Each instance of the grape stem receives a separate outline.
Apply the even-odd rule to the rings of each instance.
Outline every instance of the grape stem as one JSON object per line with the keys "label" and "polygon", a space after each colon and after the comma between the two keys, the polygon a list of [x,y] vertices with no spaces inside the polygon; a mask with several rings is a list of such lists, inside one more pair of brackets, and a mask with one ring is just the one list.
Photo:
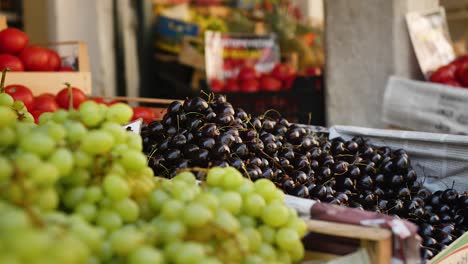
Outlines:
{"label": "grape stem", "polygon": [[[44,224],[40,218],[37,215],[25,198],[23,197],[22,201],[19,202],[19,205],[22,206],[35,226],[41,228],[45,225]],[[22,174],[17,168],[15,174],[14,172],[14,177],[21,190],[24,195],[25,195],[31,192],[29,192],[24,184],[24,179]]]}
{"label": "grape stem", "polygon": [[68,109],[70,112],[73,108],[73,99],[72,88],[70,84],[70,83],[67,82],[63,84],[67,85],[66,86],[68,90],[68,98],[69,104]]}
{"label": "grape stem", "polygon": [[4,93],[5,91],[5,80],[7,71],[9,71],[9,68],[4,68],[2,71],[2,75],[0,85],[0,93]]}

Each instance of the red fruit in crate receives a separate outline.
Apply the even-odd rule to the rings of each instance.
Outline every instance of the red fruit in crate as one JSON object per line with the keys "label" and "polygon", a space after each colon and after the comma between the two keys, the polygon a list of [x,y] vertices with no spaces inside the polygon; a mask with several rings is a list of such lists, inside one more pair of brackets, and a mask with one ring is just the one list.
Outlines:
{"label": "red fruit in crate", "polygon": [[305,72],[306,75],[311,76],[321,76],[322,74],[322,69],[319,67],[313,66],[315,67],[309,67]]}
{"label": "red fruit in crate", "polygon": [[462,87],[462,84],[459,82],[455,80],[448,80],[440,83],[446,85],[447,85],[455,87]]}
{"label": "red fruit in crate", "polygon": [[285,63],[280,63],[276,65],[275,66],[271,72],[271,75],[277,79],[282,81],[286,81],[290,77],[295,75],[295,72],[289,64]]}
{"label": "red fruit in crate", "polygon": [[[72,88],[72,89],[73,109],[77,109],[81,104],[82,103],[87,100],[87,96],[84,93],[84,92],[77,88],[73,87]],[[56,101],[60,108],[68,109],[69,107],[69,101],[68,88],[63,88],[56,96]]]}
{"label": "red fruit in crate", "polygon": [[22,31],[15,28],[7,28],[1,31],[0,32],[0,53],[16,54],[18,53],[26,47],[29,41],[29,36],[28,38],[27,34]]}
{"label": "red fruit in crate", "polygon": [[40,115],[44,113],[43,111],[37,110],[34,110],[30,111],[31,114],[34,118],[35,123],[37,124],[39,123],[39,119]]}
{"label": "red fruit in crate", "polygon": [[99,104],[108,105],[108,104],[104,99],[99,97],[94,97],[96,98],[92,98],[91,100]]}
{"label": "red fruit in crate", "polygon": [[248,79],[250,80],[245,80],[241,82],[240,87],[240,91],[245,92],[258,92],[259,90],[259,82],[255,79]]}
{"label": "red fruit in crate", "polygon": [[241,89],[240,88],[236,79],[230,79],[228,80],[227,80],[224,86],[224,91],[229,92],[237,92]]}
{"label": "red fruit in crate", "polygon": [[451,80],[455,80],[455,71],[457,70],[457,66],[452,64],[448,64],[439,68],[433,73],[431,75],[429,79],[429,81],[437,83],[440,83]]}
{"label": "red fruit in crate", "polygon": [[59,109],[59,105],[57,103],[53,94],[47,93],[46,94],[42,94],[38,96],[34,99],[33,111],[40,111],[41,113],[46,112],[54,112]]}
{"label": "red fruit in crate", "polygon": [[285,90],[289,90],[292,89],[292,88],[294,84],[295,78],[296,80],[296,75],[294,75],[289,77],[284,81],[284,85],[283,85]]}
{"label": "red fruit in crate", "polygon": [[213,79],[210,83],[210,88],[212,92],[221,92],[223,89],[223,84],[221,80],[217,79]]}
{"label": "red fruit in crate", "polygon": [[48,50],[37,46],[30,46],[25,48],[24,48],[22,52],[20,53],[19,57],[22,61],[26,70],[29,71],[48,71],[49,69],[49,54]]}
{"label": "red fruit in crate", "polygon": [[254,67],[250,66],[244,66],[240,71],[238,75],[238,79],[241,81],[243,81],[252,80],[257,78],[257,73]]}
{"label": "red fruit in crate", "polygon": [[264,91],[268,91],[272,92],[276,91],[280,91],[282,87],[282,82],[279,80],[271,76],[265,75],[260,78],[260,90]]}
{"label": "red fruit in crate", "polygon": [[64,66],[60,67],[58,71],[65,72],[74,72],[73,68],[72,68],[68,66]]}
{"label": "red fruit in crate", "polygon": [[468,87],[468,63],[463,64],[465,65],[464,69],[462,70],[460,74],[459,79],[461,83],[461,86]]}
{"label": "red fruit in crate", "polygon": [[10,71],[24,71],[24,68],[23,64],[20,59],[15,56],[8,54],[0,54],[0,70],[2,70],[6,68],[9,68]]}
{"label": "red fruit in crate", "polygon": [[49,54],[49,59],[48,63],[49,71],[57,71],[60,69],[61,65],[61,59],[57,52],[53,50],[47,49],[47,51]]}
{"label": "red fruit in crate", "polygon": [[29,110],[33,109],[34,99],[34,97],[30,89],[25,86],[21,85],[9,85],[5,87],[5,92],[12,96],[14,100],[18,100],[22,101],[28,110]]}
{"label": "red fruit in crate", "polygon": [[468,55],[464,55],[464,56],[459,57],[452,61],[450,64],[453,64],[457,66],[458,67],[462,65],[465,61],[468,61]]}
{"label": "red fruit in crate", "polygon": [[134,107],[133,110],[133,114],[132,121],[142,118],[144,123],[149,123],[155,120],[157,116],[156,117],[156,113],[154,109],[146,107]]}

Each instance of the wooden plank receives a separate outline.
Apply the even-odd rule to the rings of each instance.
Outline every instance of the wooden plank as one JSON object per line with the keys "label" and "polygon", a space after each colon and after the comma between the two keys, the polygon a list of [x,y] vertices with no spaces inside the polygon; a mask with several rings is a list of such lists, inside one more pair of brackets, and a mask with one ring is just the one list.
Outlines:
{"label": "wooden plank", "polygon": [[56,93],[65,87],[64,83],[68,82],[74,87],[81,89],[87,94],[91,94],[92,89],[91,74],[90,72],[10,72],[6,74],[5,85],[18,84],[26,86],[31,89],[34,95],[38,95],[44,93]]}
{"label": "wooden plank", "polygon": [[307,220],[306,224],[309,230],[317,233],[331,235],[341,237],[346,237],[351,238],[371,240],[371,241],[384,240],[391,237],[391,232],[388,230],[375,227],[367,227],[352,225],[337,223],[328,222],[313,220]]}
{"label": "wooden plank", "polygon": [[113,96],[99,96],[99,98],[101,98],[105,100],[114,100],[118,101],[135,102],[147,103],[160,104],[167,104],[167,105],[175,101],[183,102],[182,100],[170,99],[149,98],[141,98],[131,97]]}

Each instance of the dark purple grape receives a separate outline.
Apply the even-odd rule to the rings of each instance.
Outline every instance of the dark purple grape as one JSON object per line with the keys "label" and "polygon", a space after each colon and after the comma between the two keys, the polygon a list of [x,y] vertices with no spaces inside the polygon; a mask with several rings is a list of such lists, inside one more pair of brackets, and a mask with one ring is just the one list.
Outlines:
{"label": "dark purple grape", "polygon": [[225,160],[229,157],[230,153],[230,149],[227,145],[220,143],[216,143],[211,151],[211,155],[214,157],[218,159]]}
{"label": "dark purple grape", "polygon": [[364,190],[371,190],[373,187],[373,181],[371,177],[367,175],[366,175],[356,181],[359,189],[360,188]]}
{"label": "dark purple grape", "polygon": [[235,144],[232,148],[232,153],[234,153],[240,158],[245,158],[249,153],[248,147],[244,144]]}
{"label": "dark purple grape", "polygon": [[345,149],[351,154],[355,154],[357,151],[359,147],[359,145],[354,141],[348,141],[346,142],[345,143]]}
{"label": "dark purple grape", "polygon": [[297,185],[291,192],[292,195],[302,198],[309,198],[309,192],[308,188],[303,185]]}
{"label": "dark purple grape", "polygon": [[187,140],[185,136],[181,134],[177,134],[173,136],[170,142],[170,146],[173,148],[180,148],[187,143]]}
{"label": "dark purple grape", "polygon": [[409,198],[411,194],[410,190],[407,188],[405,187],[398,190],[398,198],[403,199]]}
{"label": "dark purple grape", "polygon": [[198,145],[199,147],[205,149],[212,149],[215,145],[216,143],[214,139],[212,138],[201,138],[200,140],[199,138]]}
{"label": "dark purple grape", "polygon": [[216,124],[212,123],[207,123],[201,128],[201,132],[204,137],[210,138],[214,138],[220,135],[220,132],[217,127]]}
{"label": "dark purple grape", "polygon": [[179,159],[182,155],[181,156],[181,151],[178,149],[168,149],[165,153],[164,157],[166,161],[171,162],[173,162]]}

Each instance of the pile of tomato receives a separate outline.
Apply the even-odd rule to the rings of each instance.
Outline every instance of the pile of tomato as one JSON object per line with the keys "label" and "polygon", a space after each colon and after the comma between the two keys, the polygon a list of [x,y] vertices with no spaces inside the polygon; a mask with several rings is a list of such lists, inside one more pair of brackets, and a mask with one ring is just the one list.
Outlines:
{"label": "pile of tomato", "polygon": [[439,83],[456,87],[461,87],[468,88],[468,55],[464,55],[456,59],[450,63],[441,67],[431,74],[429,81],[436,83]]}

